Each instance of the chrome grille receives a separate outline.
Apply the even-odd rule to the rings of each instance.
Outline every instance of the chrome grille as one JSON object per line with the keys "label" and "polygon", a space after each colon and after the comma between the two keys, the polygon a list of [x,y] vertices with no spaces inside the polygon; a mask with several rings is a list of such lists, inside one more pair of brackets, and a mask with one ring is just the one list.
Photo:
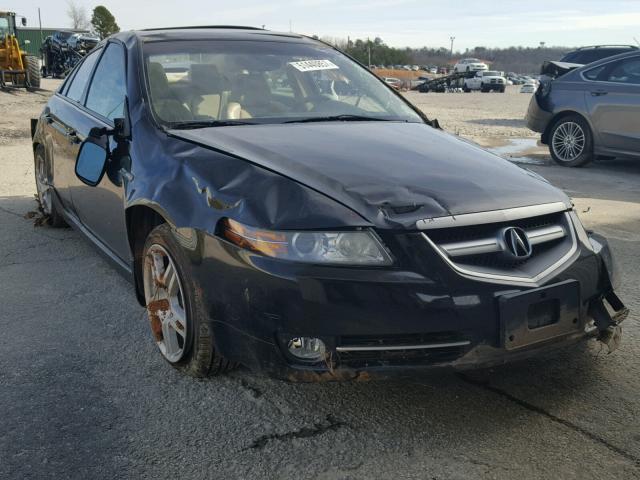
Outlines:
{"label": "chrome grille", "polygon": [[[577,242],[573,225],[569,215],[565,210],[528,217],[474,225],[467,224],[446,228],[435,228],[423,233],[424,238],[435,248],[438,254],[458,272],[485,281],[497,281],[503,283],[518,283],[535,284],[542,279],[568,262],[577,250]],[[531,247],[531,255],[527,257],[519,257],[508,254],[509,247],[503,235],[505,231],[513,227],[524,233]],[[496,212],[490,212],[496,219]]]}

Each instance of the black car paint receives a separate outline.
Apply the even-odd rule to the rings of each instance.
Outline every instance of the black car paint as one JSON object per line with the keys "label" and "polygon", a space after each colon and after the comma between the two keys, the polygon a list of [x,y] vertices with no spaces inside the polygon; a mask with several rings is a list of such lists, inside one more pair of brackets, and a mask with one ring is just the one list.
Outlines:
{"label": "black car paint", "polygon": [[[487,363],[498,363],[539,351],[540,346],[509,355],[500,346],[500,324],[496,315],[496,297],[527,288],[474,281],[458,275],[426,244],[414,225],[417,219],[555,201],[569,202],[564,194],[524,170],[426,125],[378,122],[276,126],[250,126],[168,132],[161,129],[150,114],[141,67],[140,42],[184,35],[174,32],[120,33],[108,41],[123,43],[126,51],[128,111],[132,140],[111,147],[122,153],[113,158],[99,186],[92,189],[73,175],[79,142],[95,127],[113,127],[113,123],[58,94],[51,99],[35,129],[34,146],[42,145],[53,164],[57,200],[66,218],[136,283],[136,227],[131,221],[133,209],[143,207],[153,211],[171,225],[193,268],[193,287],[199,290],[214,327],[216,346],[227,358],[260,370],[297,379],[348,378],[358,376],[358,368],[298,364],[287,356],[282,343],[291,335],[319,335],[331,349],[342,337],[352,335],[443,334],[450,332],[472,342],[449,358],[418,364],[370,367],[366,371],[403,372],[435,366],[477,366]],[[219,221],[227,216],[248,225],[274,230],[375,228],[397,261],[391,268],[348,268],[301,264],[263,257],[238,248],[217,235]],[[612,290],[607,241],[599,239],[606,254],[595,252],[586,234],[579,234],[579,248],[576,259],[543,283],[547,285],[570,279],[580,281],[581,327],[588,323],[587,306]],[[427,173],[412,177],[402,169],[423,168]],[[586,336],[581,331],[564,339],[566,343]],[[311,41],[286,35],[277,41]],[[212,34],[198,30],[193,33],[201,38]],[[400,162],[403,168],[392,168],[390,162]],[[394,213],[396,206],[406,213]]]}
{"label": "black car paint", "polygon": [[[524,170],[470,143],[463,142],[449,134],[418,123],[383,122],[339,123],[320,124],[268,125],[203,129],[184,131],[170,131],[171,135],[236,155],[271,170],[285,172],[287,176],[326,195],[357,212],[370,223],[381,228],[414,229],[417,219],[502,209],[506,205],[514,207],[561,201],[570,206],[570,202],[562,192]],[[408,215],[394,214],[394,208],[413,207]]]}

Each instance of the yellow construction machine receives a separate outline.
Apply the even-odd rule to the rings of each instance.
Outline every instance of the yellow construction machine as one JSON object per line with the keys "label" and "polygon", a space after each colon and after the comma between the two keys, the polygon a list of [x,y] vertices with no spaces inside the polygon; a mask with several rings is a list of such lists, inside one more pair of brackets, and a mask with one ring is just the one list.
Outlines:
{"label": "yellow construction machine", "polygon": [[[16,34],[16,14],[12,12],[4,12],[0,11],[0,88],[4,88],[10,85],[15,87],[40,88],[41,73],[38,58],[32,55],[28,55],[25,51],[21,50]],[[26,19],[22,16],[22,25],[26,27]]]}

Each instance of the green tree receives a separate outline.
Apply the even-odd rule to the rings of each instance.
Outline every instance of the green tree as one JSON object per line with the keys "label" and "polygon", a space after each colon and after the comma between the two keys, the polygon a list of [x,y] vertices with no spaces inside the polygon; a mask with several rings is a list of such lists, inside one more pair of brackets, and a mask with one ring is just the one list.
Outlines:
{"label": "green tree", "polygon": [[91,23],[95,31],[99,36],[102,39],[120,31],[119,27],[115,20],[115,18],[106,7],[100,5],[94,8]]}

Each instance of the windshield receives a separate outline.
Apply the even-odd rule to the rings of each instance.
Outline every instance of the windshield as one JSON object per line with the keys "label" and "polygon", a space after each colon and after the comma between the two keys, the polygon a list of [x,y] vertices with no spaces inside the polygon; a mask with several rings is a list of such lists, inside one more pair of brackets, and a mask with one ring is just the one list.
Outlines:
{"label": "windshield", "polygon": [[194,127],[216,122],[221,126],[242,123],[281,123],[294,121],[368,119],[410,122],[423,122],[420,117],[371,73],[335,50],[318,44],[263,41],[199,41],[151,42],[144,44],[145,66],[152,108],[159,120],[168,125],[192,123]]}
{"label": "windshield", "polygon": [[5,35],[9,34],[9,23],[8,19],[4,17],[0,17],[0,36],[4,37]]}

